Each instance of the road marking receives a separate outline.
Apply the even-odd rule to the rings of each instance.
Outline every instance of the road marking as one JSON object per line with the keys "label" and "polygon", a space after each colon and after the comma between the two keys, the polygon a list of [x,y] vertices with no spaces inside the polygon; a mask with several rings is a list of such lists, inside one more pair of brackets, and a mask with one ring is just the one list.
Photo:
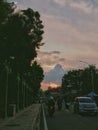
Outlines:
{"label": "road marking", "polygon": [[42,108],[44,121],[44,126],[45,130],[48,130],[46,119],[44,110],[43,105],[42,103]]}

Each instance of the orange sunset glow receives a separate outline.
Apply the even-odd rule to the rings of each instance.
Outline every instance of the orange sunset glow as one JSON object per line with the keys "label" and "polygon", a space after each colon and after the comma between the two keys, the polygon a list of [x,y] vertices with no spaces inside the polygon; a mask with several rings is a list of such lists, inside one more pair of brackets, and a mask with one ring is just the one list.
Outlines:
{"label": "orange sunset glow", "polygon": [[52,88],[56,88],[60,87],[60,85],[56,83],[52,82],[50,82],[49,87]]}
{"label": "orange sunset glow", "polygon": [[54,82],[45,83],[43,82],[42,81],[41,86],[43,90],[47,90],[49,88],[59,88],[61,85]]}

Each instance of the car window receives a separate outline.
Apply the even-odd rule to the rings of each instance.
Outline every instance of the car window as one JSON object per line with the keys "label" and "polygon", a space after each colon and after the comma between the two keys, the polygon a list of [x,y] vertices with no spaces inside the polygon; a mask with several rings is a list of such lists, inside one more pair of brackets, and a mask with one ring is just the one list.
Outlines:
{"label": "car window", "polygon": [[83,98],[79,99],[79,102],[88,103],[93,103],[95,102],[91,99],[87,98]]}

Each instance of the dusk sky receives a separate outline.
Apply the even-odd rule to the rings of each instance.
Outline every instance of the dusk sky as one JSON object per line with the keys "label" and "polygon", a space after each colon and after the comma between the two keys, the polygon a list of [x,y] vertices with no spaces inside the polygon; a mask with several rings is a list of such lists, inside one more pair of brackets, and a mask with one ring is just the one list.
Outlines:
{"label": "dusk sky", "polygon": [[29,7],[36,11],[40,11],[39,12],[44,25],[44,30],[45,32],[43,36],[43,41],[41,42],[45,42],[44,46],[41,47],[39,51],[38,58],[39,63],[41,63],[41,66],[45,69],[43,70],[48,71],[51,69],[57,64],[62,64],[63,68],[67,70],[79,68],[83,68],[89,66],[86,64],[78,61],[81,61],[79,60],[89,63],[87,64],[92,64],[96,65],[97,68],[98,66],[98,16],[98,0],[16,0],[18,8],[27,8]]}

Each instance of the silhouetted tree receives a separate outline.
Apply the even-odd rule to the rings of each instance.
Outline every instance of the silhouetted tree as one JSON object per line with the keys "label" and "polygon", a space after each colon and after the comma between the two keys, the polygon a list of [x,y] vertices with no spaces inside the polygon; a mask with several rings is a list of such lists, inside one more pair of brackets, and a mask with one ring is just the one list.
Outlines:
{"label": "silhouetted tree", "polygon": [[77,92],[78,92],[82,95],[84,95],[92,91],[93,91],[97,92],[98,88],[97,86],[98,82],[98,75],[97,70],[95,66],[96,65],[90,65],[89,67],[85,68],[82,70],[83,69],[74,70],[70,71],[62,77],[62,87],[64,92],[68,92],[66,91],[70,88],[72,90],[77,90]]}
{"label": "silhouetted tree", "polygon": [[[17,99],[17,95],[24,95],[25,90],[31,90],[28,88],[32,86],[30,86],[26,87],[26,86],[22,84],[25,82],[24,76],[27,72],[28,74],[29,67],[30,69],[31,61],[37,56],[37,52],[36,49],[39,49],[40,43],[42,39],[42,34],[44,33],[43,28],[44,27],[41,20],[40,21],[40,16],[39,12],[33,10],[29,8],[25,10],[21,10],[18,12],[14,12],[15,7],[13,3],[8,3],[1,0],[0,3],[0,69],[0,73],[2,77],[3,78],[0,77],[2,81],[1,84],[2,88],[0,88],[1,92],[3,92],[4,97],[5,96],[6,86],[7,84],[8,90],[8,103],[14,103],[19,105]],[[34,85],[36,84],[36,91],[39,87],[40,88],[39,82],[41,82],[42,78],[41,80],[38,76],[34,76],[36,77],[36,81],[34,81]],[[36,67],[34,71],[38,71],[39,69],[39,75],[41,76],[43,71],[41,67],[38,67],[37,63],[36,62],[37,69]],[[1,95],[2,103],[4,103],[6,97],[2,98],[2,93]],[[17,75],[20,79],[18,84]],[[32,93],[33,92],[29,91],[30,97]],[[29,80],[28,83],[29,85]],[[13,93],[14,90],[14,95]]]}
{"label": "silhouetted tree", "polygon": [[25,76],[26,81],[28,85],[29,85],[32,90],[33,97],[36,97],[41,86],[41,83],[44,77],[43,70],[41,66],[40,66],[35,60],[31,66],[30,70]]}
{"label": "silhouetted tree", "polygon": [[12,15],[12,12],[13,14],[15,8],[14,4],[10,3],[4,2],[4,0],[0,0],[0,117],[4,117],[4,113],[5,109],[4,110],[5,106],[5,89],[7,82],[7,77],[9,69],[8,71],[6,64],[7,62],[7,66],[8,65],[7,61],[5,59],[6,51],[5,40],[6,38],[4,34],[5,33],[4,31],[4,27],[8,20],[10,15]]}

